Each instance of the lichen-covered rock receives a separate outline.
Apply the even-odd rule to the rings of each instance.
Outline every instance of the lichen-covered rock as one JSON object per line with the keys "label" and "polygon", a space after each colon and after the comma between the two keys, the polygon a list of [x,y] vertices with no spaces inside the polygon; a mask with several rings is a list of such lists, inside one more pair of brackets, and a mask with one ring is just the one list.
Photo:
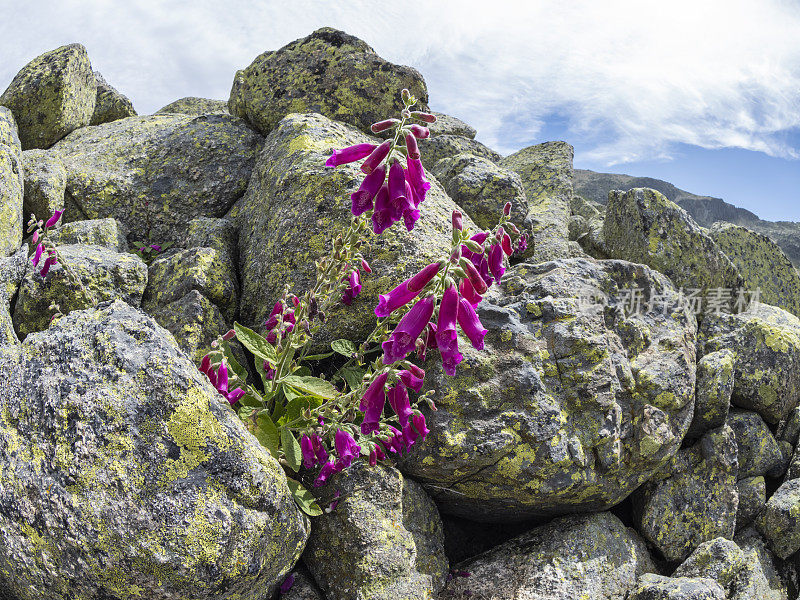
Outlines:
{"label": "lichen-covered rock", "polygon": [[28,258],[28,245],[23,245],[15,254],[9,257],[0,257],[0,346],[19,343],[12,321],[10,303],[16,293],[26,273]]}
{"label": "lichen-covered rock", "polygon": [[744,553],[734,541],[721,537],[711,540],[700,544],[691,554],[673,573],[673,577],[688,577],[713,579],[726,589],[730,588],[735,579],[744,559]]}
{"label": "lichen-covered rock", "polygon": [[599,259],[609,258],[603,237],[603,231],[605,207],[596,202],[590,201],[575,194],[570,201],[570,211],[571,215],[568,224],[569,240],[578,242],[583,250],[592,257]]}
{"label": "lichen-covered rock", "polygon": [[64,209],[64,198],[66,187],[66,170],[59,153],[37,149],[22,152],[22,162],[24,173],[24,219],[26,223],[32,213],[36,215],[37,219],[46,220],[56,211]]}
{"label": "lichen-covered rock", "polygon": [[800,437],[800,406],[797,406],[789,415],[789,416],[780,423],[776,435],[776,439],[781,442],[785,442],[793,447],[796,446]]}
{"label": "lichen-covered rock", "polygon": [[764,536],[773,552],[781,559],[786,559],[800,549],[800,479],[792,479],[784,482],[768,500],[761,516],[756,524],[760,533]]}
{"label": "lichen-covered rock", "polygon": [[706,433],[694,446],[680,451],[664,469],[666,477],[649,481],[634,493],[634,518],[637,529],[669,561],[683,560],[700,544],[718,537],[733,538],[735,529],[738,498],[736,485],[737,477],[737,452],[734,434],[728,426]]}
{"label": "lichen-covered rock", "polygon": [[678,286],[687,289],[698,289],[706,291],[718,289],[736,290],[742,286],[742,280],[734,264],[684,210],[657,191],[649,188],[635,188],[626,192],[611,191],[604,220],[603,236],[610,257],[646,264],[666,275]]}
{"label": "lichen-covered rock", "polygon": [[58,245],[69,244],[78,244],[100,246],[119,252],[128,252],[128,247],[125,228],[116,219],[110,218],[78,221],[63,224],[56,229],[52,229],[49,234],[53,242]]}
{"label": "lichen-covered rock", "polygon": [[516,172],[520,175],[526,195],[529,209],[528,218],[532,221],[534,244],[534,262],[541,262],[570,256],[568,226],[570,214],[570,202],[573,196],[573,147],[564,142],[549,142],[528,147],[500,160],[500,165]]}
{"label": "lichen-covered rock", "polygon": [[184,114],[132,117],[76,131],[54,146],[62,155],[67,171],[67,197],[64,203],[75,202],[86,219],[113,217],[124,223],[134,239],[151,239],[155,243],[181,240],[188,221],[199,216],[221,217],[245,190],[262,138],[237,119],[224,115],[188,116]]}
{"label": "lichen-covered rock", "polygon": [[625,600],[629,591],[634,588],[638,577],[655,569],[644,543],[632,529],[627,528],[609,512],[561,518],[536,528],[481,555],[458,565],[455,570],[471,573],[469,577],[455,577],[441,596],[442,600],[474,598],[485,600]]}
{"label": "lichen-covered rock", "polygon": [[716,222],[708,233],[717,245],[732,261],[737,268],[744,281],[744,285],[747,290],[760,290],[760,301],[782,308],[800,317],[800,276],[791,261],[777,244],[766,236],[730,223]]}
{"label": "lichen-covered rock", "polygon": [[257,57],[249,67],[236,73],[228,105],[231,114],[243,118],[261,133],[268,134],[287,114],[317,112],[336,120],[354,125],[367,133],[371,124],[388,117],[398,116],[403,108],[400,92],[405,87],[419,100],[415,110],[426,110],[428,98],[424,79],[415,69],[390,63],[377,55],[371,47],[361,40],[342,31],[325,27],[276,51],[268,51]]}
{"label": "lichen-covered rock", "polygon": [[148,313],[163,327],[174,336],[179,347],[191,358],[197,363],[210,351],[212,342],[230,329],[229,323],[224,317],[217,306],[196,289],[192,289],[185,296],[163,305],[146,306]]}
{"label": "lichen-covered rock", "polygon": [[181,250],[156,259],[149,267],[148,284],[142,303],[144,310],[149,312],[182,298],[192,290],[197,290],[217,306],[229,321],[233,321],[237,309],[238,287],[233,265],[228,254],[209,247],[201,247]]}
{"label": "lichen-covered rock", "polygon": [[731,404],[758,412],[767,423],[775,424],[786,417],[797,406],[800,399],[800,319],[781,309],[764,304],[755,303],[745,312],[733,315],[705,314],[699,334],[701,355],[727,348],[735,353],[734,385],[731,397]]}
{"label": "lichen-covered rock", "polygon": [[766,484],[763,476],[741,478],[737,483],[737,490],[739,498],[739,503],[737,511],[736,526],[737,531],[752,523],[761,514],[766,502]]}
{"label": "lichen-covered rock", "polygon": [[645,574],[639,580],[636,587],[628,597],[628,600],[726,600],[725,590],[714,580],[705,578],[667,577],[654,574]]}
{"label": "lichen-covered rock", "polygon": [[[679,297],[669,280],[645,266],[622,262],[571,259],[535,265],[521,264],[507,272],[500,290],[495,285],[476,309],[487,331],[485,351],[476,351],[463,339],[459,347],[465,358],[454,378],[443,374],[439,365],[429,365],[426,380],[439,410],[428,415],[429,436],[401,463],[401,469],[423,483],[444,512],[480,521],[519,521],[534,516],[603,509],[616,505],[650,477],[666,459],[678,450],[692,416],[695,375],[695,317],[676,305]],[[647,300],[641,313],[624,314],[624,293],[632,287],[641,287],[665,300],[672,310],[647,310]]]}
{"label": "lichen-covered rock", "polygon": [[326,600],[317,586],[313,578],[304,566],[300,562],[292,572],[293,579],[293,583],[288,592],[280,594],[279,600]]}
{"label": "lichen-covered rock", "polygon": [[230,219],[199,217],[189,222],[184,243],[186,248],[209,247],[225,254],[233,260],[236,255],[236,231],[235,224]]}
{"label": "lichen-covered rock", "polygon": [[435,111],[428,111],[437,118],[436,122],[428,125],[432,136],[447,135],[457,135],[471,139],[475,138],[477,131],[471,126],[460,119],[446,114]]}
{"label": "lichen-covered rock", "polygon": [[758,414],[750,411],[732,410],[726,420],[727,425],[731,427],[735,435],[739,467],[738,474],[739,479],[768,474],[782,464],[783,459],[780,447],[764,421]]}
{"label": "lichen-covered rock", "polygon": [[749,527],[738,533],[734,540],[744,553],[743,567],[739,572],[731,587],[731,600],[787,600],[797,595],[789,592],[786,567],[786,563],[779,563],[768,547],[764,539],[754,527]]}
{"label": "lichen-covered rock", "polygon": [[96,99],[94,111],[91,118],[90,125],[97,125],[137,115],[132,103],[128,98],[107,82],[100,72],[96,71],[94,73],[96,81]]}
{"label": "lichen-covered rock", "polygon": [[[296,294],[310,288],[316,276],[315,261],[329,250],[333,236],[347,228],[351,219],[349,194],[356,190],[363,175],[356,163],[331,169],[323,165],[333,150],[372,139],[343,124],[313,114],[287,116],[267,138],[245,195],[230,212],[239,227],[239,263],[242,276],[241,319],[244,324],[260,327],[287,284]],[[377,297],[430,263],[450,254],[451,212],[459,207],[432,181],[433,186],[420,208],[422,215],[413,231],[408,232],[400,222],[374,240],[367,258],[375,272],[363,279],[361,293],[351,307],[338,307],[328,313],[328,326],[316,340],[323,345],[337,338],[364,339],[374,326]],[[465,218],[464,227],[476,229],[470,218]]]}
{"label": "lichen-covered rock", "polygon": [[697,362],[697,377],[694,416],[687,437],[692,438],[697,438],[707,431],[719,427],[724,424],[729,411],[730,399],[734,383],[734,375],[735,353],[729,349],[724,349],[704,356]]}
{"label": "lichen-covered rock", "polygon": [[69,277],[61,260],[43,279],[39,274],[38,269],[29,263],[25,278],[20,288],[14,311],[14,323],[19,334],[23,336],[48,328],[53,311],[49,307],[54,303],[58,304],[62,314],[92,306],[93,300],[97,302],[120,299],[133,306],[139,306],[147,283],[147,268],[143,261],[136,256],[128,253],[119,253],[100,246],[80,245],[63,245],[58,248],[59,253],[68,267],[81,281],[82,287]]}
{"label": "lichen-covered rock", "polygon": [[447,560],[444,555],[442,526],[436,507],[421,488],[403,477],[396,469],[381,466],[371,467],[363,463],[356,463],[349,469],[339,474],[319,494],[321,506],[331,503],[335,489],[341,493],[337,506],[332,511],[313,520],[312,532],[303,559],[328,600],[412,600],[433,598],[444,583],[448,568]]}
{"label": "lichen-covered rock", "polygon": [[504,205],[508,202],[512,203],[511,220],[520,226],[524,224],[528,211],[527,201],[519,176],[514,172],[504,168],[485,158],[469,154],[460,154],[450,158],[442,159],[434,165],[432,172],[448,194],[478,226],[484,229],[491,229],[495,227],[502,213]]}
{"label": "lichen-covered rock", "polygon": [[229,114],[228,105],[227,101],[210,99],[195,97],[184,97],[173,102],[159,109],[155,114],[164,114],[168,113],[177,114],[195,115],[214,114]]}
{"label": "lichen-covered rock", "polygon": [[0,105],[8,107],[13,113],[19,128],[19,135],[23,149],[48,148],[74,130],[89,124],[95,107],[96,95],[95,77],[85,48],[79,44],[69,44],[40,55],[20,70],[0,98]]}
{"label": "lichen-covered rock", "polygon": [[460,154],[467,154],[485,158],[496,163],[502,159],[501,155],[478,141],[459,135],[444,134],[436,136],[432,136],[419,145],[422,161],[431,168],[440,160],[453,157]]}
{"label": "lichen-covered rock", "polygon": [[0,257],[6,256],[16,251],[20,246],[23,234],[23,209],[24,183],[21,146],[17,133],[17,127],[13,116],[10,110],[0,105]]}
{"label": "lichen-covered rock", "polygon": [[281,467],[256,441],[202,374],[179,352],[170,335],[137,310],[118,301],[95,310],[77,311],[55,322],[47,331],[29,336],[21,346],[0,348],[0,461],[4,465],[0,479],[0,571],[18,600],[93,600],[99,598],[146,598],[150,600],[262,600],[281,581],[300,556],[309,531],[308,522],[294,504]]}

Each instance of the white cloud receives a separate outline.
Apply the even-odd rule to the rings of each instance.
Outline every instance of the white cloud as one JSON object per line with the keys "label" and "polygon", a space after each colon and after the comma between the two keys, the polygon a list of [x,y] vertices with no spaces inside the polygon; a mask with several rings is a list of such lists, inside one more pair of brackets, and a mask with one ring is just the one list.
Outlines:
{"label": "white cloud", "polygon": [[275,49],[324,25],[339,27],[366,40],[386,59],[416,66],[427,78],[433,107],[459,116],[478,128],[481,140],[505,153],[542,138],[542,128],[556,116],[566,127],[567,137],[589,149],[582,158],[607,164],[669,156],[674,143],[687,143],[709,148],[741,147],[777,156],[798,158],[798,149],[786,144],[784,132],[800,125],[800,7],[795,0],[677,0],[667,3],[633,0],[578,1],[548,0],[483,2],[460,0],[402,4],[366,0],[336,1],[253,2],[249,0],[145,1],[120,3],[109,0],[67,0],[56,5],[40,0],[16,4],[16,15],[0,24],[0,89],[32,56],[63,43],[79,40],[87,46],[94,64],[118,88],[129,95],[141,112],[150,112],[179,97],[191,94],[226,99],[235,70],[244,67],[261,51]]}

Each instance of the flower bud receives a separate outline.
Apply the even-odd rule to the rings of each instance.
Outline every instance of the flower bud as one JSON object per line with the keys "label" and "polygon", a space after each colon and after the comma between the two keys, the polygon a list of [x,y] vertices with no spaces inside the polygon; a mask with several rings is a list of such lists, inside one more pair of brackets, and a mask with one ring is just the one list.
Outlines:
{"label": "flower bud", "polygon": [[399,120],[394,118],[390,118],[372,124],[370,128],[375,133],[379,133],[386,130],[390,128],[399,122]]}
{"label": "flower bud", "polygon": [[366,260],[362,258],[361,261],[361,268],[364,272],[368,273],[372,273],[372,270],[369,264]]}
{"label": "flower bud", "polygon": [[488,290],[488,286],[485,280],[481,276],[471,261],[462,258],[459,263],[459,265],[464,271],[475,292],[479,295],[483,295]]}
{"label": "flower bud", "polygon": [[411,98],[411,95],[409,90],[405,88],[404,87],[401,91],[401,96],[404,103],[408,104]]}
{"label": "flower bud", "polygon": [[49,228],[57,224],[62,215],[64,211],[62,210],[56,210],[52,216],[48,220],[45,225],[46,228]]}
{"label": "flower bud", "polygon": [[458,264],[459,260],[461,257],[461,249],[460,244],[452,253],[449,260],[451,264],[456,265]]}
{"label": "flower bud", "polygon": [[413,159],[419,159],[421,156],[416,139],[413,134],[408,134],[405,138],[406,146],[409,157]]}
{"label": "flower bud", "polygon": [[228,341],[232,339],[236,336],[236,334],[235,330],[231,329],[223,335],[222,339],[225,341]]}
{"label": "flower bud", "polygon": [[365,160],[362,164],[361,171],[367,174],[371,173],[381,164],[388,154],[392,144],[392,140],[386,140],[376,148],[372,152]]}
{"label": "flower bud", "polygon": [[463,214],[459,211],[453,210],[451,217],[452,222],[452,226],[454,230],[459,230],[459,231],[463,230]]}
{"label": "flower bud", "polygon": [[512,222],[507,223],[507,224],[509,228],[515,235],[519,235],[520,233],[518,227]]}
{"label": "flower bud", "polygon": [[507,202],[504,206],[503,211],[504,216],[509,216],[511,212],[512,205],[511,202]]}
{"label": "flower bud", "polygon": [[411,114],[422,121],[428,123],[434,123],[437,119],[435,115],[428,113],[420,111],[413,111]]}
{"label": "flower bud", "polygon": [[424,139],[430,137],[430,130],[426,127],[421,126],[416,124],[411,124],[409,128],[415,137],[419,139]]}
{"label": "flower bud", "polygon": [[477,254],[484,254],[484,247],[476,241],[469,239],[471,240],[465,240],[463,243],[469,250]]}
{"label": "flower bud", "polygon": [[503,227],[501,227],[503,226],[499,227],[495,235],[495,237],[496,241],[500,242],[505,234],[505,231]]}

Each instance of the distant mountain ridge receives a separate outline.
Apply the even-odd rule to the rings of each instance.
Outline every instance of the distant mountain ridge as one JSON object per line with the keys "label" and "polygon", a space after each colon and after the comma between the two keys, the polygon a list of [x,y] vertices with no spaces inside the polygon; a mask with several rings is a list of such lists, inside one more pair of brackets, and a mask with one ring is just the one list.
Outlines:
{"label": "distant mountain ridge", "polygon": [[800,223],[785,221],[774,222],[762,220],[755,214],[745,209],[737,207],[718,198],[693,194],[681,189],[666,181],[649,177],[638,177],[622,174],[600,173],[589,170],[575,169],[573,183],[575,193],[585,198],[606,205],[609,191],[616,189],[625,190],[641,187],[655,189],[683,208],[702,226],[709,227],[719,220],[743,226],[768,236],[780,246],[795,265],[800,267]]}

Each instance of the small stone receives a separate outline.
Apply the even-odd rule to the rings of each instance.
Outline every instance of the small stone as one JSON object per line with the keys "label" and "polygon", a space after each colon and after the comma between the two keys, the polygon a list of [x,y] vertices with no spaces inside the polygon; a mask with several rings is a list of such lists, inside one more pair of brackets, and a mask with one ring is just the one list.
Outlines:
{"label": "small stone", "polygon": [[714,580],[705,578],[667,577],[653,574],[645,574],[639,580],[636,587],[628,597],[628,600],[726,600],[725,590]]}
{"label": "small stone", "polygon": [[125,228],[115,218],[107,218],[72,222],[63,224],[49,233],[53,242],[58,245],[71,244],[78,244],[100,246],[119,252],[128,252],[128,246]]}
{"label": "small stone", "polygon": [[197,116],[207,114],[229,114],[228,105],[227,101],[210,99],[195,97],[185,97],[168,104],[154,113],[157,114],[176,114],[195,115]]}
{"label": "small stone", "polygon": [[91,120],[90,125],[97,125],[137,115],[137,114],[130,100],[111,86],[99,72],[94,72],[97,88],[95,108]]}
{"label": "small stone", "polygon": [[17,251],[22,242],[24,222],[23,213],[24,181],[21,146],[17,133],[17,127],[11,111],[7,108],[0,106],[0,257],[4,257]]}
{"label": "small stone", "polygon": [[739,503],[737,512],[736,525],[737,531],[752,523],[762,512],[766,503],[766,484],[763,476],[741,478],[737,483],[737,490],[739,498]]}
{"label": "small stone", "polygon": [[764,475],[781,466],[783,459],[781,449],[763,419],[757,413],[735,409],[731,411],[726,421],[733,431],[735,435],[738,452],[738,462],[739,466],[738,477],[743,478]]}
{"label": "small stone", "polygon": [[729,349],[724,349],[704,356],[698,361],[697,370],[695,413],[687,437],[693,439],[699,437],[707,431],[722,426],[725,422],[728,413],[734,382],[734,375],[735,353]]}
{"label": "small stone", "polygon": [[768,500],[762,515],[757,524],[758,529],[767,541],[773,552],[781,559],[786,559],[800,549],[800,479],[792,479],[784,482]]}
{"label": "small stone", "polygon": [[436,122],[428,125],[432,137],[443,135],[456,135],[472,139],[474,139],[477,133],[474,128],[458,118],[435,111],[427,111],[437,117]]}

